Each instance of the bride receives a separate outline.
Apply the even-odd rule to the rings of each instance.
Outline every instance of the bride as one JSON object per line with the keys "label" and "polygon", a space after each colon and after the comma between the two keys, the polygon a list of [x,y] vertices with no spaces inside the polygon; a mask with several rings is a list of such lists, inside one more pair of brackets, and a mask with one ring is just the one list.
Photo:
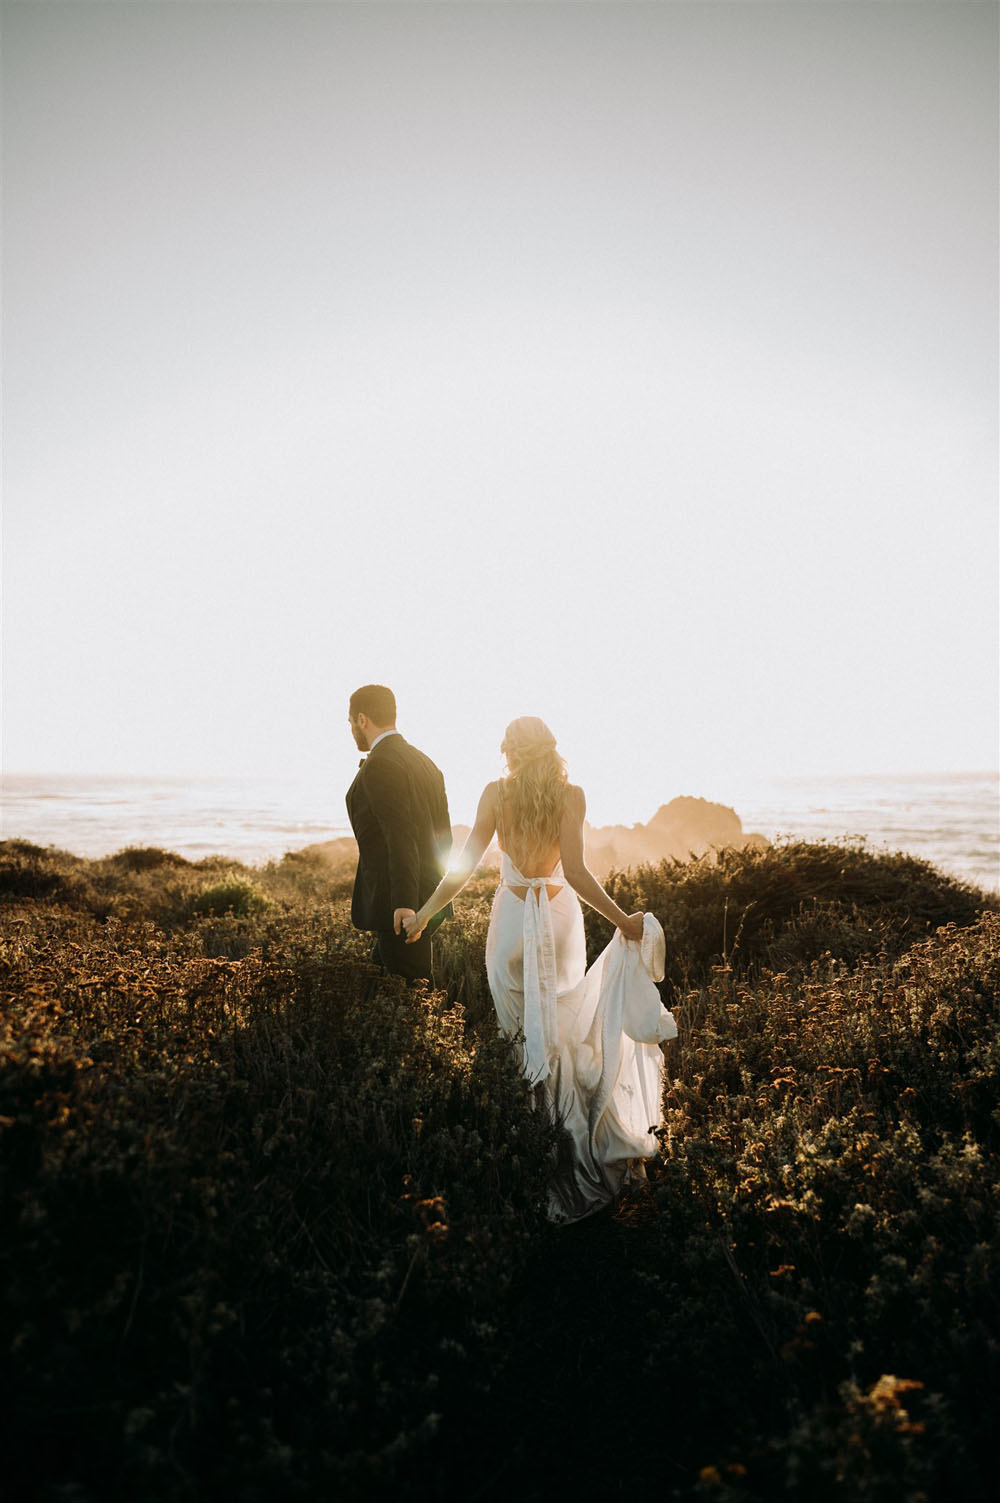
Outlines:
{"label": "bride", "polygon": [[[415,941],[435,914],[463,889],[496,834],[501,854],[501,879],[493,904],[486,946],[487,978],[502,1032],[523,1037],[523,1070],[530,1083],[541,1086],[549,1111],[569,1134],[570,1161],[559,1165],[551,1183],[549,1212],[554,1221],[575,1221],[607,1205],[657,1146],[652,1129],[659,1124],[663,1063],[659,1043],[677,1035],[673,1018],[661,1004],[655,982],[663,977],[663,931],[653,915],[624,914],[586,866],[583,845],[585,794],[567,780],[566,768],[550,729],[537,717],[521,717],[508,726],[500,749],[507,761],[507,776],[487,785],[479,801],[476,820],[458,862],[414,916],[404,920],[409,941]],[[588,972],[580,897],[616,926],[618,932]]]}

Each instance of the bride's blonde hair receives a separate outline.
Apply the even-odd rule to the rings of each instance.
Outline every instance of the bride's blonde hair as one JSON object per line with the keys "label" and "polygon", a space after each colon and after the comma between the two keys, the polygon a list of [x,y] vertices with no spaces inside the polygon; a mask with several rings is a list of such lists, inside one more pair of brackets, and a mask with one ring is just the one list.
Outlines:
{"label": "bride's blonde hair", "polygon": [[538,717],[527,716],[511,721],[506,730],[500,747],[508,762],[508,773],[500,782],[500,795],[508,813],[509,823],[530,854],[546,851],[558,843],[560,823],[564,808],[567,773],[565,762],[557,750],[555,738],[546,724]]}

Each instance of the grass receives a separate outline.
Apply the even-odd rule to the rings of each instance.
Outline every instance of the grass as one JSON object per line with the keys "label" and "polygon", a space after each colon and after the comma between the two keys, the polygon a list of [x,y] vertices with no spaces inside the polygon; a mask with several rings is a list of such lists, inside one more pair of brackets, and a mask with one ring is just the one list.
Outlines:
{"label": "grass", "polygon": [[[1000,1375],[1000,1026],[1000,904],[906,856],[873,855],[860,846],[798,844],[616,874],[611,883],[622,905],[655,911],[668,933],[667,999],[677,1014],[658,1155],[646,1186],[607,1215],[558,1231],[544,1221],[545,1182],[557,1139],[496,1032],[481,959],[494,877],[475,878],[437,941],[437,991],[409,990],[368,965],[366,940],[349,927],[350,876],[305,853],[256,870],[137,848],[97,862],[13,841],[0,847],[0,1249],[6,1485],[11,1497],[78,1503],[103,1500],[550,1498],[555,1483],[585,1499],[646,1487],[663,1499],[976,1500],[992,1496],[993,1398]],[[607,941],[607,925],[587,914],[591,952]]]}

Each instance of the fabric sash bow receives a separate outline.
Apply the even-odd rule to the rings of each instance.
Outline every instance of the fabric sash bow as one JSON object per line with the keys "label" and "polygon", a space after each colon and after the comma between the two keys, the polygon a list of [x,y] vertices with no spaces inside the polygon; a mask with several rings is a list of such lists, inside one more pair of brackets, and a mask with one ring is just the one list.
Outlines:
{"label": "fabric sash bow", "polygon": [[525,894],[523,922],[524,1056],[525,1075],[533,1085],[542,1082],[549,1074],[549,1057],[558,1040],[556,947],[547,887],[552,885],[552,877],[523,878],[519,872],[516,881],[530,890]]}

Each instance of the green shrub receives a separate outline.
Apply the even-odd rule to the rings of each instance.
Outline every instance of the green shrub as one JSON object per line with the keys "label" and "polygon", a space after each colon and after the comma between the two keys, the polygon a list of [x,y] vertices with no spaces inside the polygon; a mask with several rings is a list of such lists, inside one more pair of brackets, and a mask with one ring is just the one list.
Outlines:
{"label": "green shrub", "polygon": [[240,917],[261,913],[268,905],[268,899],[255,884],[236,876],[204,886],[194,898],[191,906],[193,914],[219,916],[230,913]]}

